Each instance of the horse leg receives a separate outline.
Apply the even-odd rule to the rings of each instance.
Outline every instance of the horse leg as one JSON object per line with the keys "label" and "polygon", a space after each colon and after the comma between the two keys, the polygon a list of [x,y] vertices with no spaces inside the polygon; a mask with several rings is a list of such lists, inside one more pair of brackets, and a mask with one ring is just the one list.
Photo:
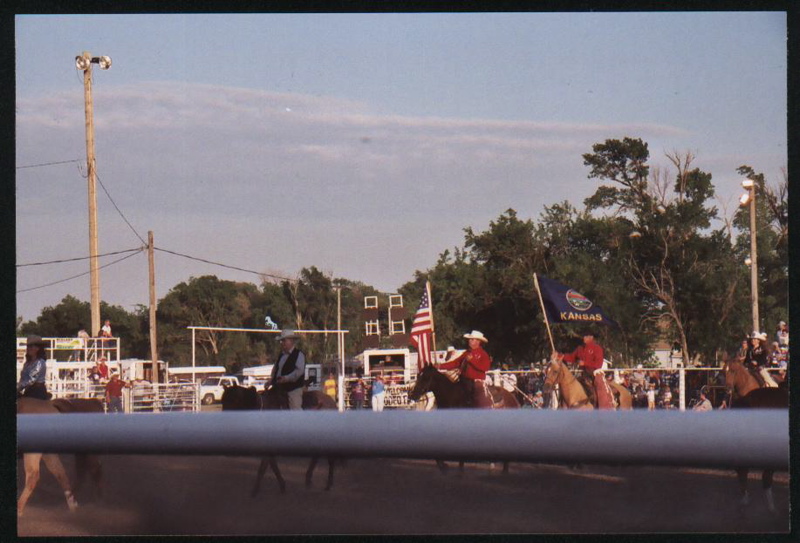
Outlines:
{"label": "horse leg", "polygon": [[37,484],[40,477],[40,462],[42,457],[42,453],[27,453],[23,455],[25,475],[25,486],[18,501],[18,506],[17,510],[18,516],[22,516],[25,506]]}
{"label": "horse leg", "polygon": [[765,470],[762,475],[762,487],[764,490],[768,510],[772,513],[776,512],[772,490],[772,486],[773,478],[774,471],[770,470]]}
{"label": "horse leg", "polygon": [[460,460],[459,463],[459,477],[463,477],[464,473],[464,464],[465,464],[463,460]]}
{"label": "horse leg", "polygon": [[260,484],[267,466],[269,463],[269,459],[266,457],[261,460],[258,468],[256,480],[253,488],[251,492],[251,497],[255,497],[258,493],[260,486]]}
{"label": "horse leg", "polygon": [[503,469],[502,471],[503,475],[508,475],[509,471],[509,462],[507,461],[503,461]]}
{"label": "horse leg", "polygon": [[436,463],[438,468],[439,468],[441,474],[443,474],[443,475],[447,473],[448,467],[446,463],[443,460],[439,459],[435,459]]}
{"label": "horse leg", "polygon": [[43,454],[42,459],[50,472],[54,475],[64,492],[68,507],[73,512],[77,509],[78,505],[71,488],[66,471],[58,455],[54,454]]}
{"label": "horse leg", "polygon": [[305,480],[306,488],[311,488],[312,484],[312,478],[314,470],[318,461],[319,456],[313,456],[310,461],[306,474]]}
{"label": "horse leg", "polygon": [[82,486],[88,472],[93,484],[95,495],[99,497],[103,497],[103,488],[102,465],[98,457],[94,455],[75,454],[76,468],[76,482],[74,486],[74,491],[77,492]]}
{"label": "horse leg", "polygon": [[335,459],[332,457],[328,457],[328,477],[327,484],[324,490],[328,491],[332,488],[334,475],[334,471]]}
{"label": "horse leg", "polygon": [[281,494],[286,492],[286,485],[284,480],[279,469],[276,459],[273,455],[269,457],[269,464],[275,476],[278,481]]}
{"label": "horse leg", "polygon": [[747,506],[749,503],[749,493],[747,489],[748,475],[748,469],[741,468],[736,470],[739,486],[741,499],[740,504],[742,506]]}

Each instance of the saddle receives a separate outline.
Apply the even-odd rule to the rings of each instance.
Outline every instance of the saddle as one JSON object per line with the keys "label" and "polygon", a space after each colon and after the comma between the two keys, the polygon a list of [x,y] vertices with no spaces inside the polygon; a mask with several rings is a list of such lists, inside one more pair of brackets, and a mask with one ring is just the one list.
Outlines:
{"label": "saddle", "polygon": [[487,387],[492,404],[491,408],[495,409],[498,408],[502,408],[504,403],[504,396],[503,391],[501,387],[493,386],[489,386]]}
{"label": "saddle", "polygon": [[587,382],[587,378],[582,375],[581,377],[577,379],[583,388],[588,398],[588,402],[596,408],[598,407],[597,401],[596,394],[593,383]]}

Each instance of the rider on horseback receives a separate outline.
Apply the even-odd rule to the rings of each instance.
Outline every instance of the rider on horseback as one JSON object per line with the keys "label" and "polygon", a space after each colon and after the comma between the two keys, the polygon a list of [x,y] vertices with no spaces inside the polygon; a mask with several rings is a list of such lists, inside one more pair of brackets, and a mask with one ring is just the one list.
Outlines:
{"label": "rider on horseback", "polygon": [[39,335],[31,335],[27,337],[25,361],[21,371],[20,379],[17,386],[17,397],[30,397],[48,401],[52,396],[47,390],[45,385],[46,369],[45,342]]}
{"label": "rider on horseback", "polygon": [[591,402],[601,408],[614,408],[611,400],[606,392],[606,385],[601,374],[595,375],[595,371],[603,368],[604,354],[603,349],[600,345],[596,343],[593,332],[587,331],[583,337],[584,344],[580,346],[572,353],[563,355],[564,361],[571,363],[578,361],[578,366],[583,370],[579,378],[584,386]]}
{"label": "rider on horseback", "polygon": [[[485,396],[482,383],[486,377],[486,372],[491,368],[491,359],[487,352],[482,348],[482,343],[488,343],[488,339],[479,331],[473,331],[463,337],[468,339],[469,349],[457,357],[438,366],[439,370],[461,369],[459,382],[464,389],[467,407],[483,407]],[[481,382],[476,384],[476,380]]]}
{"label": "rider on horseback", "polygon": [[751,344],[748,349],[745,356],[744,365],[757,381],[760,387],[768,386],[765,382],[764,378],[761,374],[761,370],[767,366],[767,358],[768,356],[766,343],[767,337],[766,333],[761,333],[754,331],[751,337]]}

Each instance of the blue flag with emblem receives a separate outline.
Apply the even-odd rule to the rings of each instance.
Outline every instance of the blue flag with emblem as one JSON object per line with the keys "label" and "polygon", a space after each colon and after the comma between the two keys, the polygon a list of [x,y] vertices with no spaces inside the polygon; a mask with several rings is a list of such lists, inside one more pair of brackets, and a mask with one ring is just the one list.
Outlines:
{"label": "blue flag with emblem", "polygon": [[538,283],[547,318],[550,322],[559,323],[570,322],[590,324],[603,324],[618,327],[617,323],[605,314],[601,307],[595,304],[584,295],[558,282],[537,274]]}

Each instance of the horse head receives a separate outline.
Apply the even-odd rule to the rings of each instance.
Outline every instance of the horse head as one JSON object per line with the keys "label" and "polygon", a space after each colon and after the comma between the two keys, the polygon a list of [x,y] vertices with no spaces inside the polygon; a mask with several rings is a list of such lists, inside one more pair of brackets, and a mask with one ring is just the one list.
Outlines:
{"label": "horse head", "polygon": [[236,385],[231,385],[224,388],[221,400],[223,411],[228,410],[251,410],[260,408],[260,403],[256,389],[252,386],[247,388]]}
{"label": "horse head", "polygon": [[542,389],[543,394],[547,395],[551,393],[555,385],[560,381],[562,372],[564,371],[565,365],[562,361],[556,358],[552,358],[545,371],[545,378]]}
{"label": "horse head", "polygon": [[433,365],[426,365],[419,373],[413,388],[408,393],[408,398],[413,401],[418,401],[421,397],[432,389],[433,383],[436,376],[439,372]]}
{"label": "horse head", "polygon": [[273,385],[266,387],[263,393],[263,408],[272,410],[289,409],[289,400],[287,392]]}

